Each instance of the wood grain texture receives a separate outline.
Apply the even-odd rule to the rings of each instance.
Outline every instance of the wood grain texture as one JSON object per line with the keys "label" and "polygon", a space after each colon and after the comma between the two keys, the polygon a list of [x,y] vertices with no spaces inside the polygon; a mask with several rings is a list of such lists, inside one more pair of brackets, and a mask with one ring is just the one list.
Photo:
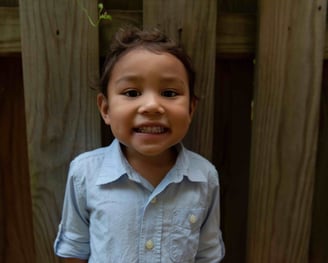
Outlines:
{"label": "wood grain texture", "polygon": [[328,167],[328,62],[325,61],[323,76],[323,83],[321,97],[321,104],[319,134],[317,155],[315,188],[314,193],[313,211],[311,235],[310,250],[310,258],[309,263],[328,263],[328,252],[327,248],[328,242],[328,201],[328,179],[327,175]]}
{"label": "wood grain texture", "polygon": [[254,56],[255,52],[256,32],[256,16],[253,14],[243,14],[237,13],[233,14],[227,14],[223,13],[218,15],[217,27],[216,38],[216,53],[218,57],[239,57]]}
{"label": "wood grain texture", "polygon": [[167,34],[181,44],[192,58],[194,63],[197,74],[196,85],[196,93],[200,98],[195,116],[189,132],[185,139],[186,145],[209,159],[212,158],[213,137],[214,93],[215,66],[216,46],[216,35],[217,1],[213,0],[209,0],[199,1],[195,0],[189,1],[162,0],[156,1],[148,0],[144,0],[143,5],[143,22],[145,27],[151,27],[156,26],[162,29]]}
{"label": "wood grain texture", "polygon": [[[96,107],[95,93],[89,86],[99,77],[98,30],[90,24],[78,1],[54,0],[45,1],[21,0],[20,5],[23,67],[26,113],[29,166],[33,211],[34,234],[37,263],[50,263],[58,261],[53,252],[53,243],[61,216],[61,210],[69,162],[77,154],[100,145],[100,122]],[[79,1],[88,11],[91,17],[95,19],[97,11],[97,2],[92,0]]]}
{"label": "wood grain texture", "polygon": [[312,204],[318,129],[320,95],[324,40],[326,0],[309,1],[301,0],[281,0],[277,1],[259,0],[259,40],[257,54],[257,73],[255,78],[254,119],[252,134],[252,142],[248,231],[248,239],[247,262],[252,263],[303,263],[308,262]]}
{"label": "wood grain texture", "polygon": [[[218,56],[223,56],[227,57],[232,56],[242,56],[253,55],[255,50],[256,19],[255,15],[249,14],[243,14],[237,13],[235,14],[222,14],[218,15],[218,19],[216,37],[216,52]],[[0,54],[18,53],[21,52],[19,13],[17,7],[6,8],[0,7],[0,15],[5,18],[0,21]],[[108,50],[108,46],[112,36],[117,30],[117,28],[125,24],[132,24],[141,27],[143,18],[142,10],[115,10],[109,9],[112,17],[112,21],[102,21],[99,27],[100,49],[100,55],[104,56]]]}
{"label": "wood grain texture", "polygon": [[21,61],[20,57],[0,57],[0,152],[0,191],[1,195],[0,199],[0,262],[5,263],[35,263],[33,230],[32,227],[32,205],[31,200],[28,167],[27,149],[25,119],[24,104],[24,96]]}
{"label": "wood grain texture", "polygon": [[[216,50],[217,56],[224,57],[243,57],[255,54],[256,36],[256,15],[253,13],[219,13],[217,19]],[[0,22],[0,55],[2,54],[21,53],[20,35],[20,28],[18,7],[0,7],[0,17],[4,17]],[[138,10],[114,10],[108,9],[113,18],[112,22],[105,22],[100,24],[100,54],[103,55],[106,53],[110,38],[116,30],[118,26],[128,23],[138,25],[142,25],[142,11]],[[328,60],[328,27],[326,30],[324,58]]]}
{"label": "wood grain texture", "polygon": [[0,23],[0,54],[16,53],[20,52],[21,48],[20,39],[20,23],[19,19],[18,8],[16,7],[0,7],[0,18],[1,16]]}

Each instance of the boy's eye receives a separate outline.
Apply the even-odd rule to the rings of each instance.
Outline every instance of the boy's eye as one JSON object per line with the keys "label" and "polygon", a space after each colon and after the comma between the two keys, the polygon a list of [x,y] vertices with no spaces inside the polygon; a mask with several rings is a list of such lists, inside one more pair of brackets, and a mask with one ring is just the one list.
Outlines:
{"label": "boy's eye", "polygon": [[166,90],[162,92],[161,95],[165,97],[174,97],[178,95],[176,91],[172,90]]}
{"label": "boy's eye", "polygon": [[129,90],[127,92],[126,90],[123,94],[126,96],[131,97],[136,97],[141,95],[141,92],[137,90]]}

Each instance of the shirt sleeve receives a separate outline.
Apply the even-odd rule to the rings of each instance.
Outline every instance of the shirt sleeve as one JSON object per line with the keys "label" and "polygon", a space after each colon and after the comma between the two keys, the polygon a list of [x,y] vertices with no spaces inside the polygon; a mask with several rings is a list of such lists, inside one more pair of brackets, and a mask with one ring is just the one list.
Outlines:
{"label": "shirt sleeve", "polygon": [[86,206],[85,189],[85,178],[83,178],[79,172],[78,165],[73,161],[71,164],[67,181],[61,221],[59,227],[57,236],[54,245],[55,254],[61,257],[68,258],[88,259],[90,254],[89,237],[89,218]]}
{"label": "shirt sleeve", "polygon": [[209,182],[209,207],[208,211],[207,216],[201,228],[199,244],[199,248],[196,257],[196,263],[215,263],[220,262],[223,258],[225,253],[225,249],[222,237],[222,233],[220,227],[220,193],[218,179],[218,175],[215,170],[213,179],[214,178],[215,182]]}

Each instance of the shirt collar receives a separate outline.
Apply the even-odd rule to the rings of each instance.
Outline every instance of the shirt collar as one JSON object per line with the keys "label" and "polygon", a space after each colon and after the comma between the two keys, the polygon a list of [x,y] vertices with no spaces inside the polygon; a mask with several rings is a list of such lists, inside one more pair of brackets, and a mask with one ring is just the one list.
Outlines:
{"label": "shirt collar", "polygon": [[131,169],[127,163],[127,162],[121,150],[120,144],[118,140],[114,139],[112,143],[106,149],[104,154],[105,154],[102,165],[101,166],[99,176],[98,176],[96,184],[99,185],[110,183],[111,183],[117,180],[122,176],[131,174]]}
{"label": "shirt collar", "polygon": [[[119,141],[116,139],[114,139],[110,146],[109,145],[106,149],[104,158],[96,184],[101,185],[111,183],[117,180],[123,176],[128,176],[132,180],[139,182],[141,181],[128,163],[121,149]],[[200,170],[196,169],[190,169],[190,163],[192,160],[192,153],[184,147],[182,143],[180,143],[175,147],[177,147],[178,155],[176,163],[167,176],[169,176],[169,181],[177,183],[182,181],[184,177],[188,178],[192,182],[206,182],[206,178]]]}
{"label": "shirt collar", "polygon": [[177,171],[172,174],[175,174],[173,181],[174,180],[175,182],[179,182],[183,180],[184,176],[185,177],[192,182],[207,182],[207,180],[203,173],[200,169],[195,169],[191,163],[193,161],[194,153],[193,153],[184,147],[182,143],[181,143],[176,146],[178,151],[178,155],[176,163],[174,167],[173,168]]}

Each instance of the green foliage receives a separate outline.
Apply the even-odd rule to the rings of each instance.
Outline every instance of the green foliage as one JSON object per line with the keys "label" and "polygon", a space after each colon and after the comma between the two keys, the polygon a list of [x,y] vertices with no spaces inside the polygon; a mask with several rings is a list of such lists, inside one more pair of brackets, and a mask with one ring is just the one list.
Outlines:
{"label": "green foliage", "polygon": [[87,9],[82,5],[81,0],[78,0],[78,2],[81,8],[85,13],[89,21],[92,26],[97,27],[99,24],[101,20],[112,20],[112,19],[111,15],[108,14],[106,10],[104,10],[104,8],[103,3],[99,3],[98,6],[98,18],[96,22],[94,22],[92,18],[91,18]]}

